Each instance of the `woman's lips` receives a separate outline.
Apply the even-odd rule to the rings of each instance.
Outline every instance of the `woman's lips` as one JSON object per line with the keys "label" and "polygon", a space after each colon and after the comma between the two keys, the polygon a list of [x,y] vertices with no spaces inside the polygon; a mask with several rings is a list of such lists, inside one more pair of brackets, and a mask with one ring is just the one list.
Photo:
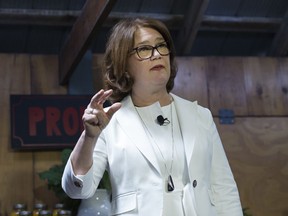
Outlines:
{"label": "woman's lips", "polygon": [[153,66],[150,70],[160,70],[164,68],[164,66],[162,65],[157,65]]}

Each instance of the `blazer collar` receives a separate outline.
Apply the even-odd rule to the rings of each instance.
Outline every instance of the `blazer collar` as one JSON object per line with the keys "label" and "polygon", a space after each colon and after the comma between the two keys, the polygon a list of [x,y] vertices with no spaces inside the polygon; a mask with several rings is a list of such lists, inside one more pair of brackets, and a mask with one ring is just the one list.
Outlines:
{"label": "blazer collar", "polygon": [[159,173],[161,173],[158,161],[156,157],[152,146],[146,144],[149,143],[149,139],[144,129],[139,116],[135,108],[131,98],[132,97],[128,96],[121,101],[122,105],[121,109],[117,112],[115,116],[117,119],[120,125],[127,135],[132,141],[136,146],[138,149],[151,164],[158,172]]}
{"label": "blazer collar", "polygon": [[[122,105],[121,109],[117,112],[115,116],[122,128],[130,138],[137,148],[158,172],[161,173],[158,161],[156,157],[152,146],[147,144],[149,140],[141,122],[140,118],[135,108],[130,96],[128,96],[121,101]],[[185,100],[173,94],[171,94],[174,100],[175,106],[182,135],[186,157],[188,167],[190,167],[190,163],[194,149],[195,143],[197,139],[197,119],[195,114],[197,107],[197,102],[192,103]]]}

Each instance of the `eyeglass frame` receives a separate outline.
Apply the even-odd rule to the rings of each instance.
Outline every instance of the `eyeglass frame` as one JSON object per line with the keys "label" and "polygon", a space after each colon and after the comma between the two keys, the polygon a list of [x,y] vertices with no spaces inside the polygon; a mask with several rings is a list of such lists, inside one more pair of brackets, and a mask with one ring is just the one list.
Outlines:
{"label": "eyeglass frame", "polygon": [[[148,45],[143,45],[136,47],[132,49],[131,53],[132,55],[135,51],[137,55],[141,60],[143,60],[150,59],[154,54],[154,50],[156,49],[158,53],[162,56],[168,56],[171,52],[168,45],[166,41],[165,41],[163,42],[162,42],[154,46]],[[152,51],[150,56],[146,58],[144,58],[140,57],[139,52],[138,54],[138,49],[141,48],[144,47],[148,47],[152,48],[151,52]],[[166,45],[167,48],[169,52],[166,54],[161,54],[158,49],[161,45]]]}

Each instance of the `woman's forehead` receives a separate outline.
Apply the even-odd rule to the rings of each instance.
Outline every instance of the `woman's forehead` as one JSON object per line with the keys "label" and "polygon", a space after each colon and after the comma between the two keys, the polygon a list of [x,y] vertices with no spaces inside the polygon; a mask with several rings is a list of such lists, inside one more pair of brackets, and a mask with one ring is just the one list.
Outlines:
{"label": "woman's forehead", "polygon": [[164,40],[163,36],[156,30],[152,28],[146,27],[140,27],[135,31],[134,38],[134,44],[139,44],[152,43],[162,41]]}

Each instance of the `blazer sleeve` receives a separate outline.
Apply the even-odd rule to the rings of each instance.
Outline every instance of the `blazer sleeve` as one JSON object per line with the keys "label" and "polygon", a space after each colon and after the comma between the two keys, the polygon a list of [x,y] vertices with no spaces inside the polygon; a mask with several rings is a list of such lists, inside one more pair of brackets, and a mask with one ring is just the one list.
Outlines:
{"label": "blazer sleeve", "polygon": [[227,158],[219,135],[211,114],[209,110],[210,118],[210,129],[209,129],[211,136],[210,136],[213,148],[212,155],[211,183],[211,187],[214,199],[217,212],[219,216],[243,216],[238,189]]}
{"label": "blazer sleeve", "polygon": [[62,187],[66,194],[70,197],[74,199],[85,199],[89,198],[93,196],[105,171],[107,164],[107,155],[105,141],[103,132],[98,139],[93,153],[93,164],[85,175],[75,175],[70,158],[65,167],[62,178]]}

